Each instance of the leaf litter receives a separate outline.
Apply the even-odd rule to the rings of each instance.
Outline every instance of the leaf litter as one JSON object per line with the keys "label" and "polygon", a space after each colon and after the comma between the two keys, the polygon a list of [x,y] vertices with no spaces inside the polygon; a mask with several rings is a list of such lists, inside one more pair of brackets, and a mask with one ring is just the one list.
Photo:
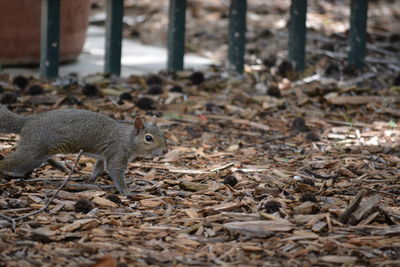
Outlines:
{"label": "leaf litter", "polygon": [[[276,28],[254,23],[263,13],[270,21],[287,10],[287,6],[277,4],[269,15],[262,12],[268,8],[256,1],[250,8],[249,48],[261,57],[248,56],[246,73],[241,77],[230,76],[223,68],[213,66],[200,72],[187,71],[120,78],[99,74],[80,77],[73,75],[51,82],[29,77],[1,74],[2,102],[15,112],[26,114],[38,113],[57,108],[78,108],[98,111],[125,123],[132,123],[136,114],[145,117],[157,116],[158,125],[166,132],[169,152],[155,160],[140,159],[130,164],[126,178],[133,196],[127,197],[117,195],[110,179],[104,174],[92,185],[86,179],[95,164],[93,159],[82,156],[69,181],[53,199],[46,210],[16,222],[14,230],[9,220],[0,217],[0,259],[3,266],[191,266],[240,265],[252,266],[288,264],[292,266],[315,265],[361,265],[394,266],[400,264],[400,194],[399,91],[396,82],[400,64],[387,59],[386,55],[396,55],[399,59],[398,40],[389,34],[379,38],[379,29],[372,30],[367,69],[349,74],[345,62],[340,59],[344,48],[342,37],[330,32],[332,24],[324,25],[325,33],[321,33],[319,14],[312,12],[310,16],[311,37],[315,45],[325,48],[310,51],[308,57],[309,75],[301,76],[285,70],[280,60],[271,62],[268,54],[261,53],[262,44],[270,39],[283,39]],[[42,209],[67,176],[63,171],[47,165],[38,169],[27,179],[0,180],[0,214],[11,219]],[[195,13],[207,11],[219,20],[226,11],[212,1],[195,1],[190,11],[194,21],[202,20]],[[19,136],[3,135],[0,141],[2,155],[10,152]],[[76,155],[59,155],[58,159],[68,166],[75,165]],[[210,38],[200,34],[191,42],[205,43],[212,48],[215,44],[201,38]],[[312,4],[335,14],[328,2]],[[335,39],[335,54],[327,53],[328,44]],[[256,35],[261,27],[272,29],[270,34]],[[385,4],[377,3],[375,12],[386,9]],[[377,25],[380,18],[372,17],[371,24]],[[337,27],[343,24],[343,20],[336,20]],[[157,22],[147,24],[158,28]],[[329,12],[326,18],[333,20]]]}

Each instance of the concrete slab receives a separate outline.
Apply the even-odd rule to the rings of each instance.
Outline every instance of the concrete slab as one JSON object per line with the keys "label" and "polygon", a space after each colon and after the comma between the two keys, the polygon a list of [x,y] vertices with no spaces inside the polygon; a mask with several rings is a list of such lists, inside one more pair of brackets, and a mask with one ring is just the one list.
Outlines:
{"label": "concrete slab", "polygon": [[[122,46],[122,63],[121,76],[128,76],[134,74],[138,74],[155,73],[166,68],[167,55],[167,51],[165,47],[146,45],[140,43],[132,40],[124,39]],[[80,75],[85,75],[102,72],[104,63],[104,56],[105,28],[97,26],[90,26],[88,31],[83,53],[81,54],[76,62],[61,65],[59,71],[61,76],[71,73],[77,73]],[[201,69],[211,64],[216,64],[212,60],[192,54],[186,54],[184,60],[185,64],[185,68]],[[28,68],[24,67],[9,67],[2,70],[3,72],[10,73],[14,75],[19,75],[23,74],[28,75],[38,76],[39,68],[37,67]]]}

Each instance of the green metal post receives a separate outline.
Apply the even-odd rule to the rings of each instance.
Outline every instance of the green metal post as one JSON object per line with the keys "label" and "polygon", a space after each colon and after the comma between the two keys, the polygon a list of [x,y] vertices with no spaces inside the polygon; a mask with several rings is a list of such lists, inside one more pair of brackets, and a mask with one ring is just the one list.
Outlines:
{"label": "green metal post", "polygon": [[187,2],[186,0],[170,0],[169,11],[168,41],[168,47],[167,70],[174,71],[183,70],[184,66],[185,37],[185,17]]}
{"label": "green metal post", "polygon": [[290,11],[289,34],[289,41],[288,46],[289,58],[294,64],[294,68],[298,71],[303,71],[305,67],[305,56],[306,34],[306,24],[307,4],[307,0],[292,0],[291,5]]}
{"label": "green metal post", "polygon": [[242,74],[244,67],[244,60],[246,37],[246,20],[247,0],[231,0],[229,10],[229,48],[228,52],[229,64],[230,68],[236,72]]}
{"label": "green metal post", "polygon": [[121,72],[121,58],[122,40],[123,18],[123,0],[107,0],[106,7],[107,12],[106,25],[105,55],[105,59],[104,72],[107,73],[114,74],[119,76]]}
{"label": "green metal post", "polygon": [[358,68],[363,67],[366,51],[366,32],[367,22],[368,4],[368,0],[351,0],[351,7],[350,24],[349,45],[350,47],[348,55],[348,63]]}
{"label": "green metal post", "polygon": [[41,40],[40,63],[40,75],[45,78],[56,78],[58,75],[59,60],[60,28],[60,0],[42,0],[41,17]]}

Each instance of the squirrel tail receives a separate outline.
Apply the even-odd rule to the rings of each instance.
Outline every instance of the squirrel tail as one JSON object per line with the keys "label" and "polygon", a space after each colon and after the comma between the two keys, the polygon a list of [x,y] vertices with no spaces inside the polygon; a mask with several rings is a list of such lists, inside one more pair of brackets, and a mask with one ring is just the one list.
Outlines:
{"label": "squirrel tail", "polygon": [[20,133],[27,121],[25,117],[14,113],[8,110],[5,106],[1,106],[0,109],[0,133]]}

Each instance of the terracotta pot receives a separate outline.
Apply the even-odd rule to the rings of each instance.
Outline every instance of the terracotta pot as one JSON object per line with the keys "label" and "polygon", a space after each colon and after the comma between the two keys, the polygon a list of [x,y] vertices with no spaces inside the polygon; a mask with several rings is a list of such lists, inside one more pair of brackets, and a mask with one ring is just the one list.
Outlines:
{"label": "terracotta pot", "polygon": [[[40,46],[41,0],[0,0],[0,65],[37,64],[40,62]],[[75,60],[82,51],[87,31],[90,8],[90,0],[61,0],[60,53],[60,62],[70,61]]]}

